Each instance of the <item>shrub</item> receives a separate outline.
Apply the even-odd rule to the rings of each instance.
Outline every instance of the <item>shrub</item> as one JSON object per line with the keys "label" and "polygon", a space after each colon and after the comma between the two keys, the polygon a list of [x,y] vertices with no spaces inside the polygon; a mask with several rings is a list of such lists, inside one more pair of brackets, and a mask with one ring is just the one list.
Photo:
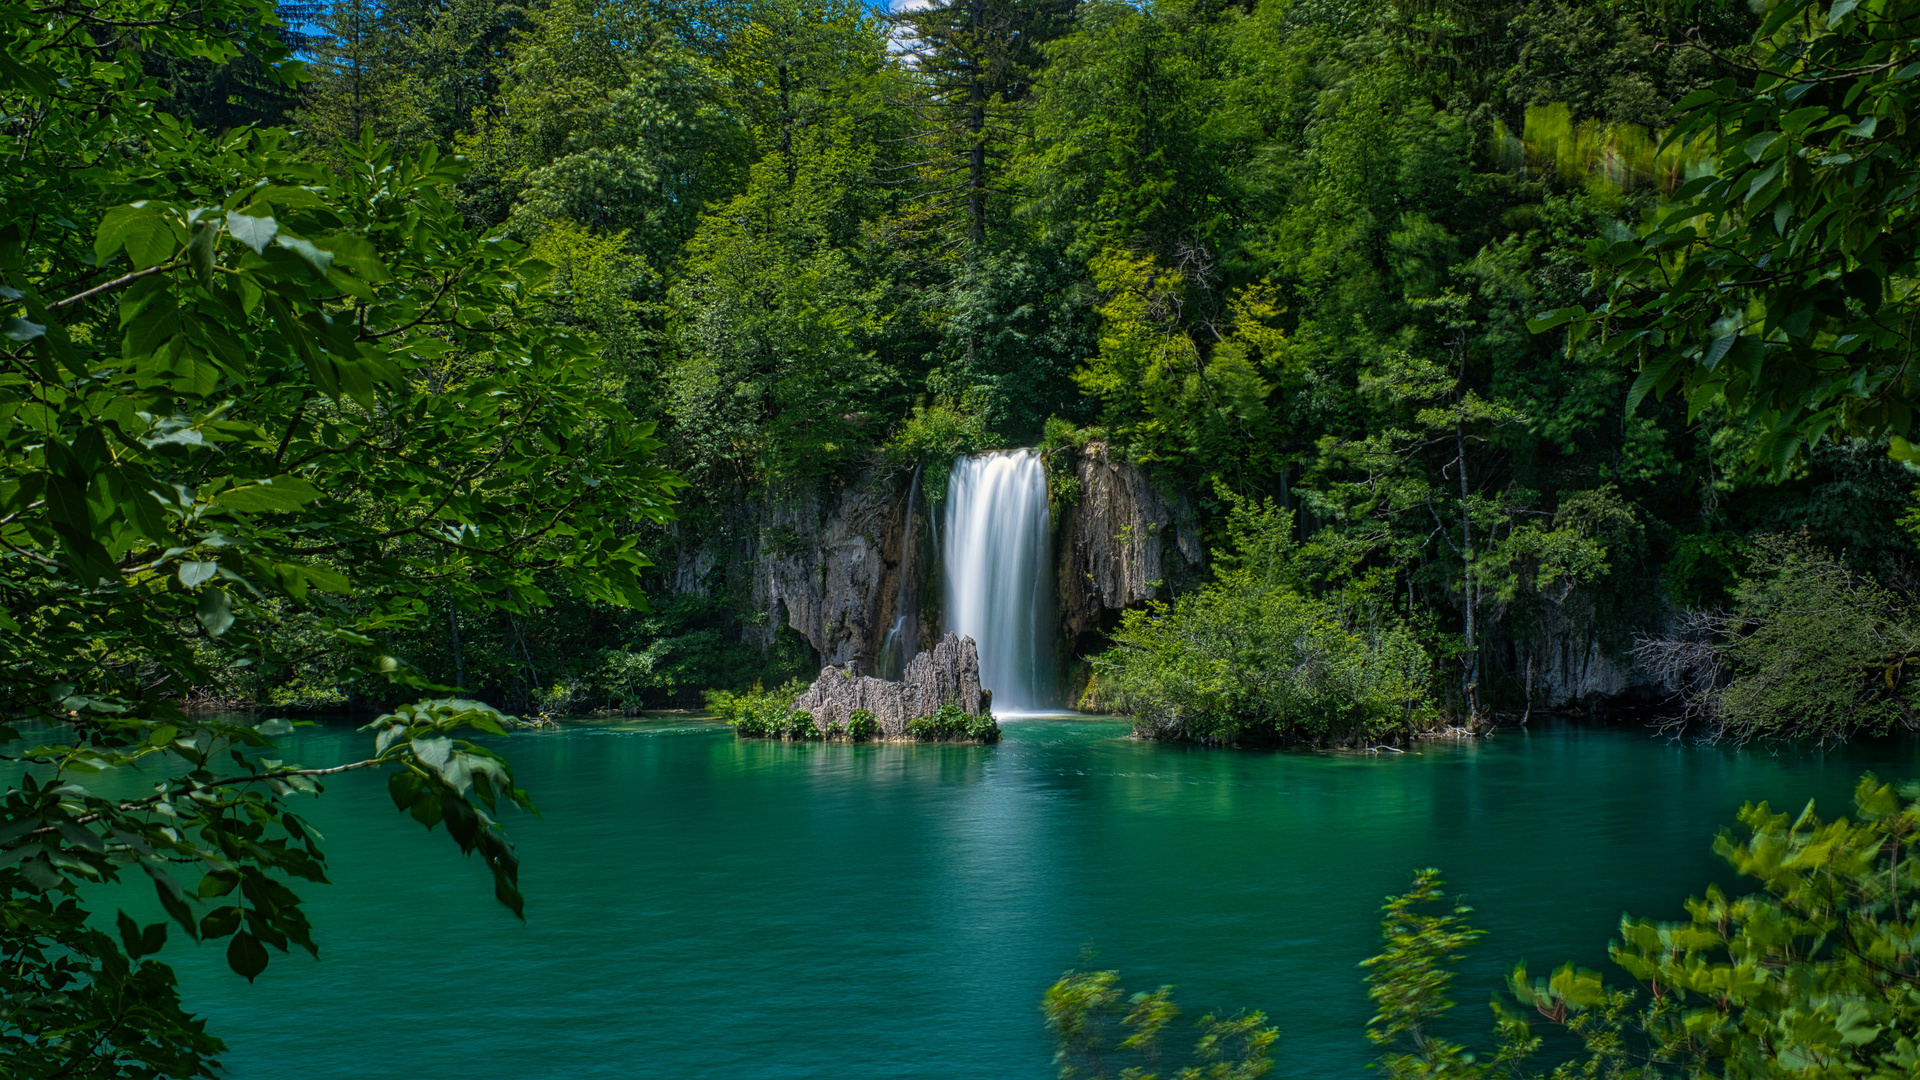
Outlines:
{"label": "shrub", "polygon": [[1005,442],[988,427],[984,396],[976,390],[957,400],[944,396],[931,405],[918,404],[884,449],[888,460],[899,465],[917,464],[924,469],[922,489],[929,503],[937,503],[945,497],[948,468],[957,457],[1001,449]]}
{"label": "shrub", "polygon": [[1623,1078],[1912,1076],[1916,1059],[1912,1033],[1920,1028],[1920,958],[1913,919],[1920,883],[1910,871],[1912,834],[1920,823],[1919,786],[1891,787],[1869,774],[1855,788],[1856,819],[1821,820],[1810,805],[1799,813],[1775,813],[1766,803],[1745,805],[1738,815],[1746,836],[1722,832],[1713,849],[1758,890],[1732,898],[1715,885],[1684,905],[1689,917],[1678,924],[1624,917],[1609,956],[1646,991],[1607,987],[1599,973],[1565,965],[1548,978],[1530,978],[1523,964],[1507,980],[1513,1002],[1495,1001],[1496,1052],[1477,1055],[1435,1032],[1448,1029],[1447,970],[1479,933],[1467,925],[1463,906],[1446,913],[1434,871],[1421,871],[1411,893],[1387,901],[1383,953],[1367,962],[1371,995],[1381,1007],[1368,1033],[1389,1051],[1378,1066],[1385,1077],[1450,1076],[1473,1080],[1539,1075],[1523,1065],[1544,1044],[1528,1021],[1564,1027],[1580,1042],[1579,1056],[1550,1075]]}
{"label": "shrub", "polygon": [[844,730],[844,736],[851,741],[865,741],[877,737],[881,730],[879,723],[870,711],[863,709],[856,709],[848,717]]}
{"label": "shrub", "polygon": [[763,691],[757,681],[748,691],[737,694],[725,691],[710,691],[704,696],[708,707],[734,727],[737,734],[745,737],[811,739],[822,738],[822,733],[810,713],[792,709],[791,704],[806,687],[805,682],[794,680],[773,691]]}
{"label": "shrub", "polygon": [[1125,614],[1110,650],[1093,659],[1102,705],[1134,719],[1136,734],[1150,738],[1236,744],[1305,740],[1344,745],[1374,742],[1431,724],[1437,716],[1428,694],[1432,665],[1427,653],[1410,629],[1389,622],[1362,630],[1355,609],[1337,600],[1310,596],[1292,560],[1292,513],[1267,505],[1246,504],[1232,514],[1233,550],[1215,553],[1219,579],[1169,604],[1157,601]]}
{"label": "shrub", "polygon": [[1633,655],[1659,681],[1678,692],[1686,708],[1681,722],[1697,722],[1708,738],[1814,738],[1824,743],[1912,728],[1920,718],[1920,684],[1908,672],[1920,658],[1920,623],[1910,599],[1847,567],[1841,559],[1801,538],[1774,537],[1756,539],[1748,574],[1735,589],[1733,611],[1691,611],[1683,614],[1670,635],[1639,640]]}
{"label": "shrub", "polygon": [[996,721],[989,712],[970,714],[954,703],[944,704],[933,716],[913,719],[906,726],[907,733],[919,741],[943,741],[966,740],[990,743],[999,741],[1001,733]]}
{"label": "shrub", "polygon": [[[1810,805],[1797,813],[1777,813],[1765,802],[1740,809],[1741,834],[1722,831],[1713,848],[1755,891],[1732,897],[1716,884],[1685,904],[1681,922],[1657,922],[1624,916],[1609,957],[1638,987],[1608,986],[1600,973],[1566,964],[1544,978],[1517,965],[1492,1003],[1493,1044],[1477,1051],[1456,1039],[1463,1025],[1452,1016],[1454,968],[1483,933],[1471,924],[1472,909],[1446,893],[1437,870],[1418,870],[1409,892],[1388,898],[1382,909],[1381,952],[1362,963],[1375,1009],[1365,1034],[1382,1051],[1373,1071],[1383,1078],[1676,1080],[1914,1076],[1920,1016],[1919,875],[1913,872],[1913,838],[1920,825],[1920,783],[1894,788],[1868,773],[1854,789],[1855,817],[1822,820]],[[1168,987],[1127,996],[1112,971],[1069,971],[1045,993],[1042,1004],[1063,1076],[1141,1076],[1162,1051],[1160,1036],[1178,1012]],[[1206,1068],[1176,1074],[1249,1080],[1266,1075],[1276,1033],[1254,1012],[1225,1027],[1215,1015],[1201,1020],[1209,1035],[1196,1049]],[[1565,1032],[1550,1044],[1534,1025]]]}

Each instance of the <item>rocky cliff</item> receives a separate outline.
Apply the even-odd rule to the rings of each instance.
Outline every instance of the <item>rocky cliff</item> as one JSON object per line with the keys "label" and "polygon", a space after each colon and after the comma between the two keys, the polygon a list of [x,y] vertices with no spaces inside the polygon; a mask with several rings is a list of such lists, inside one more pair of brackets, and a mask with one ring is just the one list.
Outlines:
{"label": "rocky cliff", "polygon": [[[929,573],[928,560],[919,554],[928,542],[925,502],[912,499],[912,471],[886,468],[878,463],[851,477],[755,494],[728,506],[697,531],[683,531],[672,578],[674,592],[705,595],[726,587],[746,596],[759,617],[747,632],[763,645],[770,645],[781,624],[789,625],[807,640],[822,663],[873,672],[902,596],[901,580],[908,579],[910,599],[923,595],[919,579]],[[920,647],[929,644],[927,626],[938,626],[938,610],[921,603],[909,632]]]}
{"label": "rocky cliff", "polygon": [[1055,462],[1055,468],[1070,467],[1078,487],[1078,499],[1061,511],[1056,543],[1061,637],[1071,647],[1080,647],[1083,638],[1110,628],[1120,610],[1153,597],[1167,595],[1168,587],[1192,576],[1205,562],[1194,512],[1184,495],[1167,496],[1154,489],[1141,469],[1113,458],[1105,444],[1093,442],[1078,450],[1068,462]]}
{"label": "rocky cliff", "polygon": [[[771,645],[781,625],[791,626],[814,648],[820,663],[864,675],[899,674],[903,653],[933,648],[942,629],[937,507],[918,495],[914,472],[877,463],[845,478],[743,497],[701,525],[684,528],[671,579],[674,592],[708,595],[721,587],[747,598],[757,614],[747,633],[762,646]],[[1139,468],[1114,458],[1103,443],[1056,454],[1049,468],[1067,471],[1065,490],[1078,496],[1062,500],[1054,527],[1061,658],[1068,662],[1095,647],[1122,610],[1192,579],[1205,562],[1196,521],[1186,497],[1158,492]],[[897,626],[912,649],[887,651],[888,634]]]}
{"label": "rocky cliff", "polygon": [[792,708],[810,713],[818,726],[844,725],[855,710],[865,709],[875,717],[885,738],[904,738],[909,721],[932,715],[945,704],[956,704],[971,716],[989,710],[991,694],[981,686],[975,641],[948,633],[930,649],[919,653],[907,666],[903,680],[890,681],[858,674],[842,667],[827,666],[807,691],[794,701]]}

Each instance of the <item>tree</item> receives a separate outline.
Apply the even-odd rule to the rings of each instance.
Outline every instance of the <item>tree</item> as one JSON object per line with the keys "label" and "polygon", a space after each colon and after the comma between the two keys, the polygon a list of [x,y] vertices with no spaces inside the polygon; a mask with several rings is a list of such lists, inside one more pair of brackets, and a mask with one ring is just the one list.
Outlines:
{"label": "tree", "polygon": [[1544,1044],[1518,1006],[1575,1036],[1580,1050],[1549,1075],[1646,1080],[1687,1077],[1766,1078],[1908,1075],[1914,1063],[1916,965],[1913,838],[1920,819],[1913,785],[1898,791],[1868,774],[1853,793],[1857,819],[1821,820],[1811,803],[1797,815],[1774,813],[1766,803],[1746,805],[1738,815],[1745,835],[1722,832],[1713,849],[1758,890],[1732,898],[1715,885],[1688,903],[1685,921],[1662,924],[1625,916],[1610,955],[1647,993],[1606,988],[1598,974],[1566,965],[1547,978],[1531,978],[1523,964],[1507,980],[1512,999],[1494,1002],[1498,1048],[1489,1060],[1479,1061],[1462,1045],[1427,1033],[1448,1011],[1446,968],[1478,934],[1465,921],[1465,908],[1434,917],[1413,909],[1439,899],[1434,871],[1422,871],[1409,895],[1389,899],[1383,929],[1388,948],[1369,961],[1371,992],[1383,1009],[1373,1026],[1383,1043],[1398,1037],[1413,1050],[1381,1059],[1390,1076],[1445,1075],[1493,1080],[1539,1075],[1525,1066]]}
{"label": "tree", "polygon": [[957,228],[939,230],[947,242],[961,241],[969,255],[979,254],[997,217],[993,209],[1009,191],[1005,177],[1024,131],[1028,97],[1044,65],[1044,47],[1070,28],[1079,0],[941,0],[895,12],[893,20],[901,50],[910,58],[915,93],[913,102],[924,126],[916,137],[924,155],[913,167],[924,187],[917,195],[924,215],[956,223]]}
{"label": "tree", "polygon": [[858,3],[785,1],[757,8],[729,61],[756,154],[743,191],[709,207],[685,248],[683,269],[672,290],[681,353],[670,375],[671,442],[690,479],[714,492],[767,481],[826,475],[878,440],[865,430],[882,395],[899,388],[877,354],[898,301],[888,286],[892,253],[871,223],[883,219],[894,197],[877,179],[899,119],[884,112],[890,70],[882,22]]}
{"label": "tree", "polygon": [[1872,5],[1786,0],[1772,5],[1755,38],[1752,60],[1722,55],[1706,40],[1691,42],[1739,71],[1683,98],[1669,140],[1710,153],[1712,170],[1684,184],[1639,235],[1625,233],[1594,241],[1590,252],[1607,290],[1606,302],[1592,309],[1569,305],[1532,321],[1536,332],[1566,325],[1570,351],[1598,329],[1602,351],[1638,363],[1630,403],[1679,390],[1694,417],[1716,402],[1763,433],[1751,449],[1752,461],[1779,474],[1825,436],[1843,433],[1891,439],[1895,456],[1911,460],[1916,391],[1912,372],[1915,300],[1907,286],[1920,242],[1910,183],[1920,142],[1902,120],[1916,100],[1916,41],[1920,41],[1920,6],[1904,3]]}
{"label": "tree", "polygon": [[[607,603],[642,605],[633,521],[665,519],[677,481],[654,464],[651,432],[595,386],[592,342],[540,319],[544,268],[511,240],[468,232],[447,193],[462,171],[432,150],[407,158],[370,139],[340,148],[344,168],[308,164],[285,131],[243,129],[210,137],[157,110],[136,60],[143,50],[222,62],[250,54],[291,85],[268,6],[255,0],[209,0],[157,21],[142,4],[107,0],[54,13],[0,12],[0,97],[14,126],[0,192],[10,211],[0,237],[0,613],[0,749],[19,771],[0,799],[0,943],[11,990],[0,1012],[0,1048],[8,1075],[213,1076],[221,1044],[180,1007],[160,952],[169,928],[118,918],[117,935],[101,930],[86,902],[91,885],[144,873],[180,933],[226,944],[229,965],[253,979],[276,949],[317,949],[292,881],[325,881],[325,853],[293,807],[328,774],[383,769],[397,806],[487,862],[499,900],[519,913],[518,858],[494,816],[501,801],[532,808],[503,759],[475,737],[504,735],[508,720],[475,701],[430,700],[400,706],[373,724],[373,754],[349,765],[313,770],[282,760],[272,740],[292,726],[185,713],[179,699],[237,665],[289,672],[319,653],[355,658],[396,697],[437,690],[381,641],[445,614],[435,596],[474,610],[528,611],[546,599],[539,581],[556,577]],[[148,766],[150,794],[114,797],[87,786],[92,774]]]}
{"label": "tree", "polygon": [[[1118,971],[1067,972],[1049,989],[1041,1005],[1057,1047],[1054,1060],[1061,1080],[1157,1080],[1166,1051],[1161,1040],[1181,1010],[1173,1000],[1173,986],[1127,995],[1118,985]],[[1198,1033],[1190,1057],[1196,1061],[1169,1074],[1173,1080],[1258,1080],[1272,1070],[1271,1051],[1277,1039],[1276,1030],[1265,1026],[1266,1014],[1254,1012],[1231,1016],[1205,1015],[1197,1023]],[[1124,1061],[1140,1062],[1115,1072],[1113,1067]]]}
{"label": "tree", "polygon": [[1235,501],[1230,519],[1231,549],[1214,552],[1216,580],[1169,603],[1154,601],[1123,614],[1112,648],[1092,660],[1101,707],[1131,716],[1139,736],[1238,745],[1308,742],[1322,746],[1366,746],[1403,739],[1433,726],[1437,716],[1429,697],[1430,660],[1406,625],[1337,596],[1313,596],[1293,539],[1293,515],[1267,502]]}
{"label": "tree", "polygon": [[318,21],[318,31],[305,49],[313,76],[296,117],[300,126],[320,139],[323,147],[356,144],[364,131],[371,131],[380,139],[416,142],[425,128],[404,88],[405,77],[397,61],[405,39],[391,8],[369,0],[330,0]]}

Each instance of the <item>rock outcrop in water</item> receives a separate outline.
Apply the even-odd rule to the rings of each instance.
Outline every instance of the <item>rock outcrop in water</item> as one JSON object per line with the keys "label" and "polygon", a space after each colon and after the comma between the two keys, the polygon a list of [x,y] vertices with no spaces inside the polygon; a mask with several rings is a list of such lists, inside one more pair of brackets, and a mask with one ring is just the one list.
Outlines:
{"label": "rock outcrop in water", "polygon": [[947,703],[956,704],[969,715],[977,715],[990,708],[990,692],[981,687],[976,642],[948,632],[932,649],[920,653],[907,666],[904,678],[899,682],[858,675],[841,667],[824,667],[816,681],[792,704],[794,709],[810,713],[819,726],[844,725],[855,710],[865,709],[875,717],[885,738],[903,738],[910,720],[931,716]]}

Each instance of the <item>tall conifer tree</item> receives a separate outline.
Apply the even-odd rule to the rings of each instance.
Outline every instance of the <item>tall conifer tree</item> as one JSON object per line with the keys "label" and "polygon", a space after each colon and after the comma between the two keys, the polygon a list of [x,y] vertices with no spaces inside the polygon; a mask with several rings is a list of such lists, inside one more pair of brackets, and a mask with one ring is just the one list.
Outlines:
{"label": "tall conifer tree", "polygon": [[1079,0],[943,0],[893,15],[897,43],[918,73],[919,107],[924,122],[920,137],[928,151],[919,164],[930,212],[977,250],[987,239],[1011,148],[1023,128],[1024,104],[1044,62],[1042,45],[1068,31]]}

